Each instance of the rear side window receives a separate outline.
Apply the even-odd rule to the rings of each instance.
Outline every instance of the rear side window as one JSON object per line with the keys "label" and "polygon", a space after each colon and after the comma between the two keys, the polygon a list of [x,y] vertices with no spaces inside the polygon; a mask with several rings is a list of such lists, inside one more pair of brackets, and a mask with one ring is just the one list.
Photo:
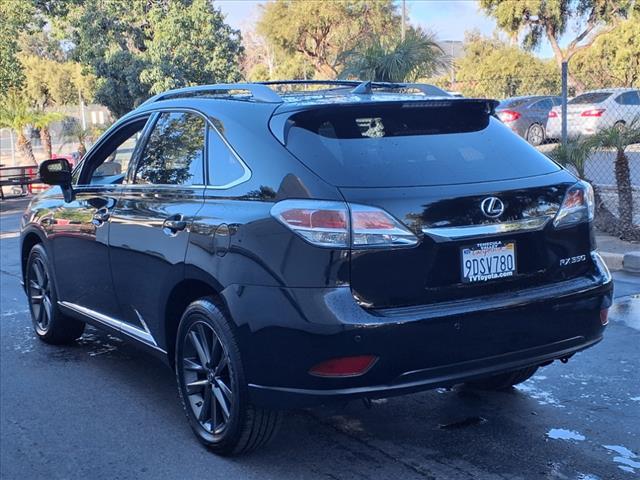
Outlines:
{"label": "rear side window", "polygon": [[631,92],[626,92],[618,96],[615,100],[618,103],[622,105],[640,105],[640,99],[639,95],[637,91],[629,91]]}
{"label": "rear side window", "polygon": [[590,93],[586,93],[578,96],[568,101],[568,104],[595,104],[600,103],[604,101],[611,96],[611,92],[594,92]]}
{"label": "rear side window", "polygon": [[546,174],[559,170],[558,166],[514,134],[497,120],[489,116],[482,104],[467,103],[453,106],[431,107],[388,105],[344,106],[307,111],[295,114],[289,119],[285,142],[286,148],[327,181],[338,186],[393,186],[442,185],[492,181]]}
{"label": "rear side window", "polygon": [[209,185],[220,187],[228,187],[235,184],[245,177],[246,171],[244,166],[222,139],[220,135],[211,127],[208,134],[209,142],[208,162],[209,176]]}
{"label": "rear side window", "polygon": [[140,184],[171,185],[200,185],[204,183],[203,176],[203,163],[205,147],[205,137],[206,127],[204,119],[194,113],[162,113],[153,128],[137,166],[133,183]]}

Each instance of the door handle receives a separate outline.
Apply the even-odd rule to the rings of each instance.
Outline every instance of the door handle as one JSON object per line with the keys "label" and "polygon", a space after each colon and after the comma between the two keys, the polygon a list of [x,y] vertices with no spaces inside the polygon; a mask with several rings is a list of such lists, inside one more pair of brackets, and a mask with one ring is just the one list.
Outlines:
{"label": "door handle", "polygon": [[94,214],[92,219],[92,223],[96,226],[100,226],[101,225],[105,222],[109,220],[110,216],[110,213],[108,209],[104,207],[102,207],[97,210]]}
{"label": "door handle", "polygon": [[177,214],[166,219],[163,223],[163,230],[166,234],[170,235],[174,235],[181,231],[185,230],[187,223],[184,219],[183,215]]}

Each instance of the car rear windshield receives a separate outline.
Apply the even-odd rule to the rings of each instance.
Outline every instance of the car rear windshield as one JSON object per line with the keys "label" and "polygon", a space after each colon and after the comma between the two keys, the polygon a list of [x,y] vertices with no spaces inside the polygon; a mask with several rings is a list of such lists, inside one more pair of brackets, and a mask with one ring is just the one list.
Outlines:
{"label": "car rear windshield", "polygon": [[284,138],[285,147],[310,168],[327,181],[338,186],[369,187],[374,186],[387,187],[456,184],[502,180],[546,174],[557,171],[559,167],[487,113],[486,104],[462,102],[440,106],[417,105],[413,104],[338,106],[308,110],[291,115]]}
{"label": "car rear windshield", "polygon": [[533,100],[530,98],[520,98],[518,99],[508,99],[500,101],[500,103],[498,107],[498,109],[509,108],[515,108],[530,102]]}
{"label": "car rear windshield", "polygon": [[600,103],[607,99],[612,94],[609,92],[594,92],[590,93],[586,93],[578,96],[570,100],[567,104],[595,104]]}

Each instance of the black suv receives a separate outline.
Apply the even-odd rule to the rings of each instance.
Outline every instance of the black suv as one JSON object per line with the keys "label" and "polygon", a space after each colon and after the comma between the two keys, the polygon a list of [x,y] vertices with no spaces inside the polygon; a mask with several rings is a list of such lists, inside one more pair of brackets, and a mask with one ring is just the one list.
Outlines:
{"label": "black suv", "polygon": [[186,414],[198,439],[220,454],[246,452],[271,439],[282,416],[279,409],[360,398],[384,397],[466,382],[481,388],[506,388],[527,379],[541,366],[567,358],[601,340],[612,295],[611,276],[596,250],[592,226],[594,203],[591,187],[535,150],[494,117],[494,100],[455,98],[430,85],[342,82],[319,83],[243,84],[203,86],[170,91],[154,97],[118,121],[95,144],[72,173],[66,160],[45,161],[40,170],[42,181],[56,186],[33,199],[22,220],[21,246],[24,283],[37,336],[47,343],[71,342],[82,335],[85,322],[126,337],[166,360],[174,370]]}

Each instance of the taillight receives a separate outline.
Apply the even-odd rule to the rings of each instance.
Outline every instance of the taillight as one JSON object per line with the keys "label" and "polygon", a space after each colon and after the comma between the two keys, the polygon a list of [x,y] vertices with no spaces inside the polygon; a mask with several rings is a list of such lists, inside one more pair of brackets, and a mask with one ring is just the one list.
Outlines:
{"label": "taillight", "polygon": [[352,377],[362,375],[371,369],[379,357],[368,355],[361,355],[363,356],[344,357],[331,359],[320,363],[311,368],[308,373],[314,376],[325,377]]}
{"label": "taillight", "polygon": [[514,121],[520,118],[522,115],[518,112],[510,110],[505,110],[497,112],[498,117],[501,121],[505,123]]}
{"label": "taillight", "polygon": [[561,206],[553,222],[556,228],[574,225],[578,223],[593,220],[594,216],[595,205],[593,189],[589,183],[583,181],[579,181],[568,189],[565,195]]}
{"label": "taillight", "polygon": [[558,116],[557,112],[552,110],[548,112],[548,118],[557,118]]}
{"label": "taillight", "polygon": [[418,239],[414,234],[398,221],[384,210],[363,205],[351,204],[351,238],[353,247],[376,247],[399,246],[411,246],[418,244]]}
{"label": "taillight", "polygon": [[582,112],[581,115],[583,117],[601,117],[602,115],[605,111],[605,109],[590,109]]}
{"label": "taillight", "polygon": [[340,202],[313,200],[285,200],[275,204],[271,210],[272,216],[308,242],[318,246],[340,248],[374,248],[400,246],[412,246],[418,244],[418,238],[408,229],[388,213],[379,208],[356,204],[348,204]]}

